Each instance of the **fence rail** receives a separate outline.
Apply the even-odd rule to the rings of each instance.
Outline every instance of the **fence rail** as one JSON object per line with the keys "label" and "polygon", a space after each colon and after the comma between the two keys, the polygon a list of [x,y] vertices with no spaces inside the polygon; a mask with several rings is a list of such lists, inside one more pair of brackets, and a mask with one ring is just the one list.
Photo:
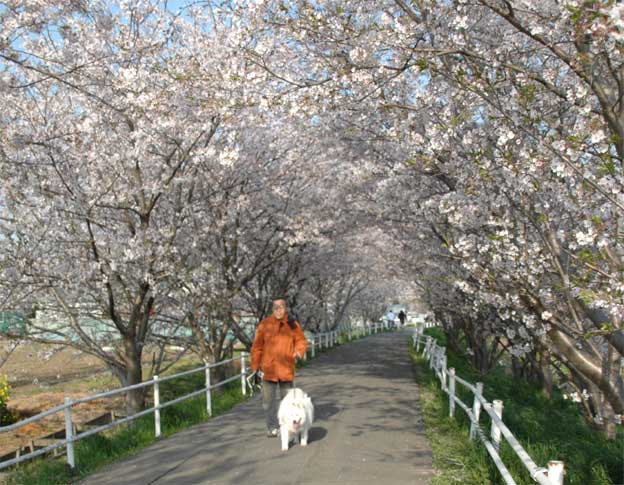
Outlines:
{"label": "fence rail", "polygon": [[[479,382],[475,385],[457,376],[454,368],[447,369],[446,348],[438,345],[434,337],[423,335],[423,327],[418,327],[412,337],[412,344],[418,354],[423,346],[422,355],[427,358],[429,366],[440,381],[442,389],[449,397],[449,416],[454,417],[456,404],[464,411],[470,420],[470,439],[474,440],[477,436],[485,447],[507,485],[516,485],[515,481],[499,455],[501,436],[505,439],[529,473],[532,479],[541,485],[563,485],[564,471],[564,462],[553,460],[548,462],[547,468],[539,467],[527,453],[502,420],[503,404],[502,400],[494,400],[491,404],[483,396],[483,383]],[[456,389],[458,383],[473,394],[473,405],[466,404],[457,396]],[[487,437],[479,423],[482,408],[490,418],[491,430],[490,438]]]}
{"label": "fence rail", "polygon": [[[246,378],[250,373],[248,362],[249,354],[243,351],[240,356],[163,377],[156,375],[148,381],[72,400],[66,396],[64,404],[56,406],[31,417],[0,428],[0,433],[10,432],[63,411],[65,420],[65,438],[45,447],[40,448],[14,458],[0,462],[0,470],[37,457],[61,448],[66,448],[67,462],[71,469],[75,467],[74,443],[87,437],[132,421],[149,414],[154,414],[155,437],[159,437],[161,433],[160,411],[165,408],[203,394],[206,394],[206,407],[208,415],[212,416],[212,391],[230,382],[240,379],[242,394],[247,395],[247,383]],[[98,399],[109,398],[133,390],[143,388],[153,386],[153,397],[154,405],[137,413],[79,433],[74,433],[73,407]],[[359,331],[348,326],[342,326],[330,332],[318,333],[308,340],[309,345],[303,359],[307,360],[308,352],[313,359],[318,351],[334,347],[342,334],[351,341],[354,333],[360,337],[376,333],[385,327],[380,323],[366,325]],[[201,372],[205,372],[205,387],[166,402],[160,402],[160,386],[163,382]],[[241,372],[215,384],[211,383],[211,369],[234,362],[241,361]]]}

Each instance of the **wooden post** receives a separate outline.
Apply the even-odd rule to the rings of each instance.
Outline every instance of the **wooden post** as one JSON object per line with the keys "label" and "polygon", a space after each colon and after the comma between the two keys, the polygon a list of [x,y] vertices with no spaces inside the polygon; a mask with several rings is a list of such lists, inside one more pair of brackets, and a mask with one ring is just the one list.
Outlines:
{"label": "wooden post", "polygon": [[[500,447],[501,437],[501,431],[494,421],[492,421],[491,426],[491,438],[494,446],[498,451]],[[493,400],[493,409],[495,413],[498,417],[502,419],[503,405],[502,400]]]}
{"label": "wooden post", "polygon": [[476,382],[476,393],[474,397],[473,406],[473,410],[474,422],[471,422],[470,433],[470,440],[474,440],[476,436],[477,431],[476,430],[477,425],[478,425],[481,407],[481,403],[477,396],[482,396],[483,390],[483,382]]}
{"label": "wooden post", "polygon": [[455,368],[450,368],[449,371],[449,416],[454,418],[455,404]]}
{"label": "wooden post", "polygon": [[159,375],[154,375],[153,378],[154,382],[153,391],[154,405],[155,409],[154,413],[155,425],[155,437],[158,438],[161,436],[161,419],[159,406],[160,406],[159,380]]}
{"label": "wooden post", "polygon": [[67,458],[67,462],[70,468],[73,469],[75,468],[75,459],[73,437],[73,429],[72,416],[71,405],[72,401],[69,397],[65,397],[64,401],[67,406],[64,410],[65,420],[65,434],[66,442]]}

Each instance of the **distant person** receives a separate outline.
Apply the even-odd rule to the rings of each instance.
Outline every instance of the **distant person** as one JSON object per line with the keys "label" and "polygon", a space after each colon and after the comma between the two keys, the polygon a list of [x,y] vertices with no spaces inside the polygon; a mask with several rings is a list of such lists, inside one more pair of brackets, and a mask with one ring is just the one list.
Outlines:
{"label": "distant person", "polygon": [[388,324],[390,327],[394,325],[394,322],[396,317],[395,313],[391,310],[389,310],[386,315],[386,319]]}
{"label": "distant person", "polygon": [[398,317],[400,321],[401,326],[404,326],[407,316],[403,309],[401,310],[398,315]]}

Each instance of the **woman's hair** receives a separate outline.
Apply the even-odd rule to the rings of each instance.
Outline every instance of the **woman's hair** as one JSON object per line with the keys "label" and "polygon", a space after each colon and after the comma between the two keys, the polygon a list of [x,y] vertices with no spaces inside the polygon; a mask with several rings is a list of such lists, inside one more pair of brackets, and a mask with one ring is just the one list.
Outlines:
{"label": "woman's hair", "polygon": [[283,301],[286,305],[287,307],[288,305],[288,303],[286,297],[283,295],[275,295],[272,299],[271,301],[274,302],[279,300]]}

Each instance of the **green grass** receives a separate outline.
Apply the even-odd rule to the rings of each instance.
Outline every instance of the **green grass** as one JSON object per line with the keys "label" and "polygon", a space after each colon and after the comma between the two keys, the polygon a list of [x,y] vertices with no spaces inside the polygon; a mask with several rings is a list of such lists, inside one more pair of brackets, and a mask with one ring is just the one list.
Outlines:
{"label": "green grass", "polygon": [[[55,459],[38,459],[16,468],[7,479],[7,484],[49,485],[73,483],[80,480],[104,466],[133,454],[155,442],[154,431],[154,418],[151,414],[135,420],[133,428],[123,425],[108,432],[100,433],[81,440],[75,444],[76,469],[72,471],[67,467],[65,456]],[[171,435],[188,427],[205,421],[209,418],[207,414],[205,397],[203,395],[161,410],[161,425],[163,437]],[[204,383],[204,372],[193,374],[162,383],[161,388],[161,403],[203,387]],[[223,392],[213,392],[212,401],[213,417],[224,413],[243,400],[239,381],[234,381],[222,387]]]}
{"label": "green grass", "polygon": [[[484,381],[484,395],[488,401],[500,398],[504,403],[503,420],[538,466],[546,466],[549,460],[561,460],[565,463],[566,473],[565,483],[569,485],[624,484],[624,434],[620,432],[615,441],[608,441],[600,431],[589,426],[580,414],[577,405],[566,400],[557,390],[551,399],[547,398],[538,387],[522,380],[514,379],[501,368],[497,368],[484,377],[479,377],[477,372],[471,368],[465,358],[455,355],[447,349],[448,368],[456,368],[457,375],[473,383]],[[453,426],[448,422],[448,396],[440,390],[439,381],[433,377],[424,360],[414,356],[417,373],[427,391],[423,408],[429,406],[428,401],[435,402],[441,413],[438,417],[425,416],[425,423],[448,431],[448,441],[452,443],[454,435],[460,441],[469,428],[469,420],[460,408],[456,407],[456,416]],[[531,484],[535,483],[504,439],[500,451],[503,460],[518,484]],[[475,469],[476,483],[502,483],[499,473],[483,447],[470,445],[486,459],[488,474],[484,476],[481,460]],[[444,345],[444,336],[439,329],[432,329],[426,332],[437,338],[439,344]],[[484,432],[489,436],[489,420],[486,413],[481,412]],[[472,403],[472,395],[467,391],[458,393],[465,403]],[[463,483],[473,483],[466,479]],[[440,473],[445,473],[446,467]]]}
{"label": "green grass", "polygon": [[426,434],[432,449],[434,466],[436,474],[432,481],[432,485],[445,485],[453,483],[464,484],[488,484],[492,483],[489,477],[488,458],[482,448],[469,440],[468,435],[468,428],[465,423],[448,416],[448,400],[445,395],[440,389],[439,381],[429,369],[426,360],[419,358],[413,350],[411,354],[416,378],[419,384],[420,405],[422,411]]}

